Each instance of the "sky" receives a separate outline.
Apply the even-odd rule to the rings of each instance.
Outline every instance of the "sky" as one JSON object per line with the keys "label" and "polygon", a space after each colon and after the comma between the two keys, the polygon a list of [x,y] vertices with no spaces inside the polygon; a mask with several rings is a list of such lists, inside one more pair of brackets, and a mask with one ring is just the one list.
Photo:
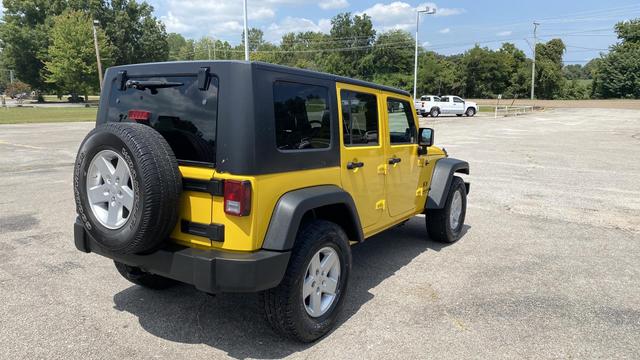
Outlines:
{"label": "sky", "polygon": [[[533,1],[463,0],[429,2],[404,0],[400,1],[368,0],[248,0],[249,26],[260,28],[269,42],[278,43],[285,32],[316,31],[328,32],[331,26],[330,19],[341,12],[370,15],[378,33],[392,29],[403,29],[415,34],[415,11],[427,6],[438,9],[435,15],[421,15],[419,41],[426,49],[447,55],[461,53],[477,44],[491,48],[498,48],[502,42],[513,42],[530,56],[533,39],[533,21],[538,22],[538,41],[547,41],[555,37],[561,37],[567,46],[567,51],[564,57],[565,64],[582,64],[604,52],[617,40],[612,28],[616,22],[640,17],[640,2],[627,0],[608,1],[584,0],[537,0]],[[242,0],[147,0],[154,6],[156,16],[165,23],[168,32],[176,32],[190,38],[206,36],[228,41],[234,45],[239,43],[243,27]]]}

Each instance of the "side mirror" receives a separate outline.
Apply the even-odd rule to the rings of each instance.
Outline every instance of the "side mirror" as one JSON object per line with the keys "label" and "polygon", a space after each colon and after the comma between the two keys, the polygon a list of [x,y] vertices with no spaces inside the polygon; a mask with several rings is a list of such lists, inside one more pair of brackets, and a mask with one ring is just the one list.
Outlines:
{"label": "side mirror", "polygon": [[429,147],[433,145],[434,141],[434,130],[431,128],[420,128],[419,131],[419,146],[424,147]]}

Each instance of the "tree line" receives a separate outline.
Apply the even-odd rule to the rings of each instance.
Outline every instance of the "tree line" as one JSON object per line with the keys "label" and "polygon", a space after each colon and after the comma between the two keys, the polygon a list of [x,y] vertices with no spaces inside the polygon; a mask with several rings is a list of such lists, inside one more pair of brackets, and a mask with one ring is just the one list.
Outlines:
{"label": "tree line", "polygon": [[[100,23],[97,34],[104,66],[168,60],[244,59],[244,35],[240,34],[241,43],[235,45],[208,37],[189,39],[175,33],[167,34],[164,26],[153,14],[153,8],[146,3],[133,0],[70,0],[30,1],[4,0],[5,11],[0,27],[0,68],[13,68],[18,79],[43,93],[67,93],[84,95],[98,92],[96,61],[93,45],[92,20],[97,19]],[[250,59],[320,71],[381,83],[410,91],[413,85],[414,39],[407,31],[395,30],[377,33],[369,16],[340,13],[332,19],[330,33],[312,32],[286,33],[277,44],[266,41],[261,30],[253,28],[248,32]],[[560,38],[536,44],[536,97],[543,99],[630,98],[640,98],[640,19],[618,23],[614,28],[619,40],[609,51],[583,66],[578,64],[563,65],[563,56],[567,47]],[[504,43],[496,50],[477,45],[461,54],[447,56],[419,48],[418,94],[456,94],[471,98],[493,98],[501,94],[506,98],[527,98],[530,92],[532,60],[512,43]],[[7,81],[6,71],[0,75],[0,89]]]}

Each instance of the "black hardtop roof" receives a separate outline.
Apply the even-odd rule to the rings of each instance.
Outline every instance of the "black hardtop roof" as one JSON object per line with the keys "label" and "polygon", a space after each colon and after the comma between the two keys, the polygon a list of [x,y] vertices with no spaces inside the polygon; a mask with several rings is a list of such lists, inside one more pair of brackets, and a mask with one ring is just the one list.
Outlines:
{"label": "black hardtop roof", "polygon": [[155,65],[161,66],[198,64],[200,66],[208,64],[227,64],[233,66],[244,66],[249,65],[269,71],[273,71],[295,75],[326,79],[332,81],[367,87],[395,93],[406,96],[410,96],[409,92],[399,89],[366,81],[345,77],[327,73],[279,65],[256,61],[226,60],[197,60],[195,61],[180,61],[168,62],[146,63],[117,66],[110,68],[114,70],[125,69],[133,70],[138,67],[147,67]]}

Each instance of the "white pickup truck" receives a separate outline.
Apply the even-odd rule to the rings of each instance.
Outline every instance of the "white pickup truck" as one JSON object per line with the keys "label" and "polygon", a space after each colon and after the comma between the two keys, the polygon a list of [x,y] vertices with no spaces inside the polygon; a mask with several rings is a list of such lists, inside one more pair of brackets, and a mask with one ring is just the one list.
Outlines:
{"label": "white pickup truck", "polygon": [[472,117],[478,112],[478,105],[474,102],[466,101],[459,97],[450,95],[440,97],[432,95],[425,95],[415,102],[416,111],[419,115],[436,117],[442,114],[454,114],[458,116],[466,115]]}

